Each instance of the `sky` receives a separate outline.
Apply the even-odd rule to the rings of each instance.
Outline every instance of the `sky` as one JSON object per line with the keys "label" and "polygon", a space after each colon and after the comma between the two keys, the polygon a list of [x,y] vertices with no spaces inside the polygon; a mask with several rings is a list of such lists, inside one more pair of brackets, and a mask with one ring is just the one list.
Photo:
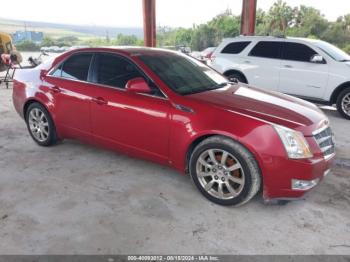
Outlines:
{"label": "sky", "polygon": [[[15,12],[1,12],[0,17],[31,21],[52,22],[57,23],[87,25],[96,25],[122,27],[142,27],[142,0],[100,0],[96,1],[68,0],[51,1],[43,0],[17,0]],[[157,15],[156,22],[158,26],[183,27],[190,27],[194,24],[198,24],[207,22],[213,17],[228,8],[230,8],[234,14],[240,14],[242,6],[242,0],[156,0],[156,11]],[[301,4],[314,7],[320,10],[328,20],[334,21],[339,16],[350,12],[350,0],[285,0],[290,6],[297,6]],[[267,11],[276,0],[257,0],[257,7]]]}

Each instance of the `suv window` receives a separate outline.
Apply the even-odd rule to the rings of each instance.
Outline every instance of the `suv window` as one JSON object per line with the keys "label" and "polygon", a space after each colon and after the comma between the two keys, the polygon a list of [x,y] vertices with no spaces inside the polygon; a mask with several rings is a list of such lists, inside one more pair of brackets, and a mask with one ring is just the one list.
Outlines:
{"label": "suv window", "polygon": [[127,82],[132,79],[138,77],[143,77],[143,76],[136,67],[136,66],[131,63],[125,59],[116,55],[110,54],[98,54],[96,57],[96,63],[94,81],[100,84],[121,88],[125,88]]}
{"label": "suv window", "polygon": [[90,64],[92,56],[92,54],[90,53],[85,53],[81,54],[73,55],[65,61],[54,71],[52,75],[76,80],[87,81]]}
{"label": "suv window", "polygon": [[252,41],[244,41],[240,42],[236,42],[230,43],[224,47],[221,53],[232,54],[238,54],[242,52],[251,42]]}
{"label": "suv window", "polygon": [[249,56],[253,56],[267,58],[272,58],[277,59],[281,58],[281,51],[283,42],[271,41],[261,41],[257,43],[254,48],[250,51]]}
{"label": "suv window", "polygon": [[283,56],[282,54],[283,59],[287,60],[298,61],[306,62],[310,62],[311,57],[318,53],[309,47],[303,44],[297,43],[287,42],[284,44],[283,51]]}

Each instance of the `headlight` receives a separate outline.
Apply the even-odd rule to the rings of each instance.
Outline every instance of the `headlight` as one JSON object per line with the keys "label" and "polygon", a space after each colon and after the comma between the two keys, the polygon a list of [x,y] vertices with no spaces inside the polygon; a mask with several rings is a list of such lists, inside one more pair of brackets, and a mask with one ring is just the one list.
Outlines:
{"label": "headlight", "polygon": [[313,155],[310,150],[310,148],[304,136],[301,132],[296,131],[279,125],[273,125],[273,126],[277,132],[284,146],[289,158],[296,159],[300,159],[309,158],[313,156]]}

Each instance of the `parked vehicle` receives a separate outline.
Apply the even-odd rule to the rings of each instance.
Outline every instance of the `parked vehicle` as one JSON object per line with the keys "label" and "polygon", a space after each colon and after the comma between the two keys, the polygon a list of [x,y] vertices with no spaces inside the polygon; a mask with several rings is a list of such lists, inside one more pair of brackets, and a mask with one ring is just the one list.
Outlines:
{"label": "parked vehicle", "polygon": [[43,62],[42,57],[43,56],[48,56],[48,52],[47,54],[44,50],[41,50],[40,55],[38,57],[34,57],[30,56],[28,59],[28,61],[30,65],[30,66],[35,67],[42,63]]}
{"label": "parked vehicle", "polygon": [[205,49],[201,52],[200,59],[201,60],[205,62],[206,62],[211,59],[211,57],[214,52],[216,48],[217,47],[209,47]]}
{"label": "parked vehicle", "polygon": [[201,60],[201,52],[197,51],[192,51],[189,55],[194,58],[198,60]]}
{"label": "parked vehicle", "polygon": [[186,54],[190,54],[191,52],[191,48],[187,46],[184,46],[180,45],[182,46],[177,46],[176,48],[178,51],[179,52]]}
{"label": "parked vehicle", "polygon": [[14,107],[27,124],[29,133],[36,143],[42,146],[50,146],[65,138],[76,139],[95,144],[170,166],[190,175],[200,192],[211,201],[224,205],[242,205],[251,199],[262,188],[264,200],[299,198],[320,182],[329,171],[334,152],[332,133],[327,117],[314,105],[309,102],[278,93],[251,87],[242,83],[231,83],[224,77],[200,62],[186,55],[166,50],[142,48],[88,48],[67,52],[30,70],[19,70],[15,77],[13,92]]}
{"label": "parked vehicle", "polygon": [[350,119],[350,56],[336,47],[326,42],[312,39],[296,38],[256,37],[243,36],[224,40],[215,51],[209,64],[212,67],[229,78],[235,78],[242,82],[257,86],[263,88],[289,94],[319,103],[327,104],[331,105],[336,104],[338,110],[343,117]]}

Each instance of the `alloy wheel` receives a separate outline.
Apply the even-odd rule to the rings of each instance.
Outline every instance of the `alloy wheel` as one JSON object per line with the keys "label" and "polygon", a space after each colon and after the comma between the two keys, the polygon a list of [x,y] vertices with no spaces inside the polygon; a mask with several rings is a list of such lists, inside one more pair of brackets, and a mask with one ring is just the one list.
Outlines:
{"label": "alloy wheel", "polygon": [[197,161],[196,166],[196,171],[198,179],[202,187],[211,195],[216,198],[225,200],[234,198],[240,194],[244,186],[245,182],[245,178],[243,169],[240,162],[233,155],[226,151],[221,149],[208,149],[201,154]]}
{"label": "alloy wheel", "polygon": [[33,108],[29,113],[28,119],[30,131],[35,138],[36,139],[40,142],[43,142],[47,140],[49,136],[49,124],[48,120],[43,111],[38,108]]}
{"label": "alloy wheel", "polygon": [[347,94],[343,97],[343,98],[341,102],[342,109],[345,114],[349,116],[350,116],[350,93],[349,93]]}

